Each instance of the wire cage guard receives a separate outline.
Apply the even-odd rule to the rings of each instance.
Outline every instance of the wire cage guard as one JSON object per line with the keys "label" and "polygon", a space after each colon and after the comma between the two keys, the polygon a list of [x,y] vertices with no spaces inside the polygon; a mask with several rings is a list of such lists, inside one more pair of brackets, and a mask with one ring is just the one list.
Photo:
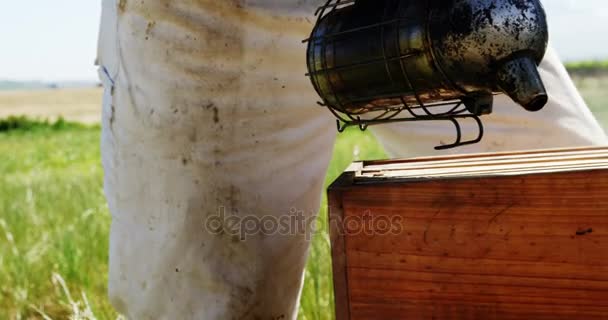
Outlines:
{"label": "wire cage guard", "polygon": [[[328,0],[315,11],[317,20],[310,37],[302,42],[308,43],[307,58],[308,70],[307,74],[321,98],[319,105],[326,108],[336,117],[338,131],[342,132],[349,127],[357,127],[363,131],[372,126],[383,124],[420,121],[447,121],[454,125],[456,133],[454,142],[435,147],[436,151],[479,143],[484,135],[484,127],[480,116],[491,113],[494,89],[467,94],[458,86],[453,83],[440,67],[436,65],[427,34],[422,36],[424,41],[423,47],[403,46],[404,26],[419,24],[422,32],[429,32],[427,26],[420,22],[429,9],[420,4],[419,19],[398,13],[396,8],[402,9],[403,2],[389,0],[381,1],[355,0]],[[357,5],[374,5],[383,11],[379,20],[366,20],[366,13],[349,20],[370,22],[370,23],[355,24],[341,21],[323,24],[328,16],[339,14]],[[354,46],[343,45],[348,41],[356,41],[363,42],[373,37],[381,38],[372,40],[379,41],[379,55],[368,54],[356,61],[344,59],[344,52]],[[358,74],[363,68],[377,77],[388,80],[385,86],[389,91],[365,93],[355,87],[349,87],[347,81],[366,77],[365,71]],[[471,119],[477,128],[476,138],[469,140],[464,139],[462,121]],[[428,74],[435,73],[423,82],[419,73],[413,79],[411,73],[420,71],[412,70],[409,66],[419,66],[421,61],[428,62]],[[429,94],[428,84],[437,79],[438,86],[448,83],[445,95]],[[370,44],[356,47],[367,51]],[[345,73],[350,79],[343,80]],[[358,94],[349,94],[355,90]],[[337,54],[343,59],[336,59]],[[439,92],[442,88],[434,91]]]}
{"label": "wire cage guard", "polygon": [[[383,49],[383,58],[334,67],[328,67],[324,59],[322,69],[306,73],[309,77],[318,73],[325,73],[378,63],[384,63],[389,77],[394,85],[392,74],[389,70],[388,62],[397,60],[401,62],[401,67],[407,82],[411,87],[417,103],[413,105],[405,101],[402,96],[392,97],[399,99],[401,104],[385,107],[385,110],[370,118],[363,118],[358,114],[348,112],[343,108],[337,107],[325,101],[317,103],[321,106],[326,107],[337,119],[337,130],[342,133],[346,128],[354,126],[365,132],[370,126],[392,123],[420,121],[450,121],[456,129],[456,140],[452,143],[435,147],[436,150],[443,150],[478,143],[483,139],[484,129],[480,116],[469,112],[462,101],[452,101],[429,104],[424,103],[409,76],[402,60],[417,56],[423,52],[419,51],[407,53],[394,57],[388,57]],[[357,28],[325,35],[318,37],[312,36],[302,42],[306,43],[312,41],[323,41],[323,49],[327,48],[329,42],[344,34],[359,32],[369,29],[379,28],[383,35],[385,26],[401,22],[402,19],[393,19],[368,25]],[[329,0],[316,10],[317,25],[329,10],[334,10],[355,4],[355,0]],[[463,141],[462,127],[460,121],[464,119],[473,119],[478,127],[478,134],[475,139]],[[439,107],[449,107],[449,110],[437,113],[430,110]],[[371,96],[363,96],[360,101],[372,101],[377,97]],[[309,55],[308,59],[312,58],[314,65],[319,62]],[[334,93],[335,100],[340,102],[340,97]],[[423,113],[417,112],[419,109]]]}

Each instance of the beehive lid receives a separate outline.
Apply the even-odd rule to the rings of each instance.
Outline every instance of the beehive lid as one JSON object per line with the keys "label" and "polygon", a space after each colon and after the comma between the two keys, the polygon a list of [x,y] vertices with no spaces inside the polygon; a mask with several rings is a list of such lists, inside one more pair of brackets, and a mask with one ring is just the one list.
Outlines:
{"label": "beehive lid", "polygon": [[541,174],[548,173],[599,170],[608,168],[608,147],[559,149],[483,154],[431,157],[382,161],[369,161],[354,163],[347,171],[354,172],[355,183],[365,183],[382,181],[443,179],[450,178],[472,178],[492,176]]}

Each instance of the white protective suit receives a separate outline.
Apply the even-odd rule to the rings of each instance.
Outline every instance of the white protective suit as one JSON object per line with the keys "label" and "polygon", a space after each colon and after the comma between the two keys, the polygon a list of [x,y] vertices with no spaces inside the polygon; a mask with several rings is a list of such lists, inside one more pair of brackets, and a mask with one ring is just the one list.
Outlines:
{"label": "white protective suit", "polygon": [[[309,242],[303,232],[259,234],[245,238],[221,231],[231,226],[208,227],[206,220],[222,211],[238,217],[265,216],[280,217],[299,212],[309,217],[315,216],[319,208],[323,179],[332,152],[336,131],[334,118],[315,103],[318,97],[305,74],[305,45],[301,43],[313,28],[313,9],[325,1],[318,0],[104,0],[98,61],[104,86],[102,149],[106,192],[113,221],[111,230],[109,296],[118,311],[134,319],[295,319]],[[494,114],[484,118],[488,133],[481,144],[442,152],[461,153],[606,144],[606,136],[580,97],[555,53],[550,49],[543,63],[541,73],[550,94],[550,102],[542,112],[529,113],[503,96],[496,100]],[[405,157],[443,154],[432,149],[436,144],[455,136],[451,123],[401,123],[374,128],[374,133],[392,156]]]}

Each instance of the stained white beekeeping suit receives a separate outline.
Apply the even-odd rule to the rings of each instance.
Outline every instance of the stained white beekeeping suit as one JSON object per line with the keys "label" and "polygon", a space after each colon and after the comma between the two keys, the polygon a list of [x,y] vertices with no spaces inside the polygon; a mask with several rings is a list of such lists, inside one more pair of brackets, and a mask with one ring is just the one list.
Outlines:
{"label": "stained white beekeeping suit", "polygon": [[[301,42],[313,27],[312,13],[322,0],[104,0],[98,60],[104,86],[102,150],[105,173],[105,190],[113,217],[111,233],[109,295],[117,310],[134,319],[295,319],[309,242],[303,232],[259,234],[243,238],[207,225],[208,218],[222,212],[238,217],[257,216],[283,217],[298,212],[312,218],[319,208],[322,184],[336,135],[334,118],[315,104],[318,98],[305,74],[305,47]],[[540,113],[528,113],[505,97],[499,97],[495,104],[495,113],[485,118],[487,135],[481,144],[444,152],[473,152],[604,144],[606,137],[578,94],[554,52],[550,49],[543,63],[541,73],[550,94],[550,103]],[[454,128],[448,123],[416,124],[377,127],[374,132],[392,155],[402,157],[440,154],[432,149],[440,140],[452,137]]]}

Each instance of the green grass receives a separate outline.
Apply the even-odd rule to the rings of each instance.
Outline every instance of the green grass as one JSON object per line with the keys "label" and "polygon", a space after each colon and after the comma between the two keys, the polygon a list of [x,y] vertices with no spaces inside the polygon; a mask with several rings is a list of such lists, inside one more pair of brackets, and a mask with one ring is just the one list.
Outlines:
{"label": "green grass", "polygon": [[[13,118],[0,121],[0,319],[116,319],[116,315],[106,298],[108,235],[110,218],[102,192],[102,171],[99,161],[99,128],[69,123],[61,120],[53,123],[34,121],[24,118]],[[322,231],[314,240],[306,273],[306,280],[301,302],[300,318],[306,320],[333,319],[333,306],[330,251],[327,233]],[[338,137],[332,162],[326,178],[326,186],[332,181],[354,160],[385,158],[383,150],[371,134],[350,130]],[[575,79],[591,108],[604,126],[608,125],[608,112],[604,111],[608,95],[608,78]],[[327,223],[326,214],[323,210],[318,224],[326,229]],[[327,206],[325,197],[322,206]],[[360,150],[355,156],[354,150]]]}
{"label": "green grass", "polygon": [[0,132],[19,131],[33,131],[40,130],[48,132],[49,131],[58,131],[68,129],[86,128],[88,126],[81,124],[72,122],[68,122],[61,118],[55,121],[31,119],[24,116],[10,116],[4,119],[0,119]]}
{"label": "green grass", "polygon": [[[327,230],[327,211],[322,209],[319,217],[318,227],[323,230],[314,239],[306,272],[306,280],[301,301],[300,319],[310,320],[315,319],[333,319],[333,290],[330,248]],[[371,134],[349,129],[346,133],[338,136],[333,156],[325,182],[325,188],[339,176],[353,161],[365,159],[382,159],[387,157],[383,149]],[[323,196],[322,208],[327,207],[326,195]],[[355,155],[355,150],[360,151]]]}
{"label": "green grass", "polygon": [[[34,121],[23,118],[0,119],[0,319],[65,319],[71,316],[77,319],[113,319],[117,316],[106,299],[108,236],[110,218],[102,192],[102,170],[100,165],[99,128],[70,123],[60,120],[54,123]],[[301,319],[332,319],[333,303],[329,243],[327,233],[321,233],[314,241],[306,275],[306,282],[302,298]],[[338,138],[333,160],[325,184],[331,183],[353,160],[385,157],[382,150],[371,134],[351,130]],[[321,214],[319,226],[326,226],[326,214]],[[353,152],[356,148],[362,152],[356,158]]]}
{"label": "green grass", "polygon": [[[0,122],[0,127],[9,123],[12,130],[4,130],[0,135],[0,319],[43,319],[47,316],[57,319],[64,319],[75,313],[74,309],[84,311],[89,309],[102,319],[114,316],[108,303],[104,298],[107,269],[107,241],[109,218],[102,191],[102,174],[98,144],[100,128],[66,123],[62,120],[50,123],[11,119]],[[84,304],[86,295],[91,305]]]}
{"label": "green grass", "polygon": [[[0,319],[43,319],[47,316],[56,319],[65,319],[76,313],[91,311],[100,318],[112,318],[114,314],[105,298],[108,248],[107,241],[109,218],[102,192],[102,172],[99,162],[99,128],[66,123],[60,120],[54,123],[44,123],[11,121],[14,130],[0,132]],[[86,304],[85,295],[90,303]]]}
{"label": "green grass", "polygon": [[608,69],[608,60],[589,60],[587,61],[581,61],[571,62],[565,63],[566,68],[571,71],[575,71],[584,70],[594,71]]}

